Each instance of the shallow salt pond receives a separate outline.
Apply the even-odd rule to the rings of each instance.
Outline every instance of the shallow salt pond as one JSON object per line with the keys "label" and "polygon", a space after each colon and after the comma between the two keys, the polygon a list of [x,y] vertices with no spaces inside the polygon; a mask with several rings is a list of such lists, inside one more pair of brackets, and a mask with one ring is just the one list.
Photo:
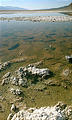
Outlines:
{"label": "shallow salt pond", "polygon": [[[24,21],[17,21],[11,20],[13,21],[0,21],[0,58],[3,59],[3,58],[7,60],[11,59],[11,55],[16,57],[18,56],[17,54],[22,51],[23,52],[23,56],[34,56],[34,53],[37,57],[37,54],[38,56],[40,51],[42,55],[43,54],[47,51],[44,50],[49,50],[49,46],[52,46],[51,50],[57,52],[56,49],[56,47],[62,47],[62,51],[59,51],[63,53],[63,48],[72,42],[71,37],[72,39],[72,22],[56,22],[52,23],[48,22],[38,22]],[[56,13],[34,13],[33,15],[48,15],[46,16],[51,15],[62,15],[64,14]],[[14,17],[15,14],[2,14],[2,16],[9,17]],[[71,50],[71,47],[72,46],[68,46],[70,49],[66,49],[66,51],[68,54]],[[30,15],[32,14],[25,14],[26,15],[32,16]],[[19,14],[16,14],[17,17]],[[22,15],[23,14],[20,14],[21,17]],[[8,57],[7,55],[8,53]],[[23,15],[24,16],[24,13]]]}
{"label": "shallow salt pond", "polygon": [[26,17],[39,16],[68,16],[66,14],[56,13],[51,13],[53,12],[47,13],[42,13],[38,12],[40,13],[18,13],[14,14],[16,13],[10,14],[0,14],[0,17],[6,17],[10,18],[15,17]]}

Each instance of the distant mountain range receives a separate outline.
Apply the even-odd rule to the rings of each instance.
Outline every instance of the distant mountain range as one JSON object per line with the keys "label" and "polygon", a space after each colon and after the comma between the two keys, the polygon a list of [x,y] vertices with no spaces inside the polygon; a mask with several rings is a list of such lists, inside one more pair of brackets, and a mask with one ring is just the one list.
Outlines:
{"label": "distant mountain range", "polygon": [[[45,9],[39,9],[42,10],[57,10],[66,11],[67,10],[72,11],[72,3],[67,6],[57,8]],[[8,6],[0,6],[0,10],[26,10],[28,9],[16,7]]]}
{"label": "distant mountain range", "polygon": [[17,7],[7,6],[0,6],[0,10],[28,10],[26,9]]}
{"label": "distant mountain range", "polygon": [[72,11],[72,3],[67,6],[56,8],[44,9],[40,9],[41,11],[45,10],[46,11]]}
{"label": "distant mountain range", "polygon": [[53,10],[72,10],[72,3],[67,6],[56,8],[50,9]]}

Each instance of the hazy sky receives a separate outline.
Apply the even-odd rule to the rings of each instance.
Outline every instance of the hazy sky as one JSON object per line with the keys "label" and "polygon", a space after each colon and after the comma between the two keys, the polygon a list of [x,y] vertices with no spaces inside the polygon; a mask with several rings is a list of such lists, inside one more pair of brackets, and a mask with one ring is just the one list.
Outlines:
{"label": "hazy sky", "polygon": [[43,8],[44,9],[49,8],[53,8],[62,6],[67,5],[72,2],[72,0],[0,0],[0,6],[12,6],[16,7],[14,6],[18,7],[30,9],[42,9]]}

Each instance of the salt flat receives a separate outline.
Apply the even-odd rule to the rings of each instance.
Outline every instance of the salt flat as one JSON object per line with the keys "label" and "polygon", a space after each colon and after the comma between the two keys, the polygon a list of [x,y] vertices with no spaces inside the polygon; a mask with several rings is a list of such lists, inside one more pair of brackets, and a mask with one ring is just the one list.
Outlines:
{"label": "salt flat", "polygon": [[3,20],[8,20],[8,21],[12,20],[21,21],[28,21],[39,22],[43,21],[48,22],[66,22],[64,21],[68,22],[67,21],[71,22],[72,21],[72,17],[70,16],[34,16],[30,17],[10,17],[12,18],[5,17],[1,17],[0,20],[5,21]]}

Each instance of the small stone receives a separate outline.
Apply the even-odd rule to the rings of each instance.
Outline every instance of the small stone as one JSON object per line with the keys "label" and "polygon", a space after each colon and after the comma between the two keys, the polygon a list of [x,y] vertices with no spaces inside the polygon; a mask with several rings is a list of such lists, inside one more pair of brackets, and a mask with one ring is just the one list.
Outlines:
{"label": "small stone", "polygon": [[70,56],[65,56],[66,60],[68,60],[69,63],[72,63],[72,55]]}
{"label": "small stone", "polygon": [[13,116],[13,115],[14,114],[10,113],[7,119],[7,120],[11,120]]}
{"label": "small stone", "polygon": [[3,77],[4,78],[8,78],[9,77],[11,73],[10,72],[6,73]]}
{"label": "small stone", "polygon": [[0,112],[4,112],[3,106],[4,105],[0,104]]}
{"label": "small stone", "polygon": [[12,84],[17,86],[18,84],[18,79],[16,77],[12,76],[11,79]]}
{"label": "small stone", "polygon": [[19,89],[10,88],[12,89],[10,89],[11,93],[13,93],[15,95],[19,95],[23,92]]}
{"label": "small stone", "polygon": [[9,83],[9,78],[5,78],[4,80],[3,78],[1,85],[4,85]]}
{"label": "small stone", "polygon": [[10,110],[15,112],[16,111],[16,107],[13,103],[12,105],[11,108],[12,109]]}
{"label": "small stone", "polygon": [[4,97],[0,96],[0,101],[2,101],[6,100]]}
{"label": "small stone", "polygon": [[18,84],[19,82],[19,86],[26,86],[27,84],[27,79],[25,78],[21,79],[19,79]]}
{"label": "small stone", "polygon": [[67,69],[63,71],[63,75],[66,76],[68,76],[70,72],[70,71],[71,70]]}
{"label": "small stone", "polygon": [[64,110],[67,106],[67,105],[61,102],[57,102],[59,103],[55,106],[58,108],[62,110]]}

